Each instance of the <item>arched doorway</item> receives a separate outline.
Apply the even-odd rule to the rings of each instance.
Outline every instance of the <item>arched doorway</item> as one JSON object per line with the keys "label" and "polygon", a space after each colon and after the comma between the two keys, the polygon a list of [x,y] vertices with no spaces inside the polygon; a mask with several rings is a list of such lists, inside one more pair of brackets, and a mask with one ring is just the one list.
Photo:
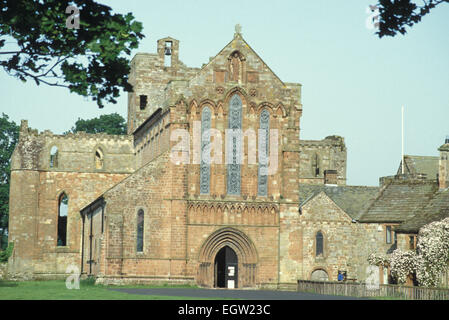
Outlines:
{"label": "arched doorway", "polygon": [[328,275],[326,271],[322,269],[317,269],[313,271],[311,275],[311,280],[314,281],[328,281],[329,279]]}
{"label": "arched doorway", "polygon": [[[216,230],[203,242],[198,257],[198,267],[197,282],[200,286],[211,287],[229,287],[232,283],[228,283],[227,280],[234,280],[234,287],[244,288],[245,287],[254,287],[257,283],[257,266],[258,258],[256,249],[253,243],[244,232],[234,228],[227,227]],[[229,268],[235,262],[235,268]]]}
{"label": "arched doorway", "polygon": [[215,258],[214,265],[214,269],[215,287],[224,288],[229,288],[233,289],[238,287],[238,258],[234,250],[229,247],[230,246],[225,246],[218,252]]}

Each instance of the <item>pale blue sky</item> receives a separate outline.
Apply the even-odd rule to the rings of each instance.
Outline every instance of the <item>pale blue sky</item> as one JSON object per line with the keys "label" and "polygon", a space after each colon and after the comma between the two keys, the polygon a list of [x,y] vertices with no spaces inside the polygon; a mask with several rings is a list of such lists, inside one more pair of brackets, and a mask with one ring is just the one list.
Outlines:
{"label": "pale blue sky", "polygon": [[[233,37],[235,24],[241,24],[243,37],[281,79],[286,82],[300,82],[303,86],[302,139],[321,139],[328,135],[340,135],[344,137],[348,151],[347,176],[350,185],[378,185],[378,177],[396,173],[401,157],[401,105],[405,105],[405,153],[417,155],[438,155],[437,149],[449,132],[449,4],[441,4],[405,35],[380,39],[366,28],[366,7],[376,1],[353,0],[339,1],[269,1],[166,1],[109,0],[100,2],[110,5],[116,13],[132,12],[138,21],[143,22],[145,38],[136,52],[156,52],[156,40],[170,35],[180,41],[180,59],[188,66],[199,67],[222,49]],[[78,118],[88,119],[116,111],[126,118],[127,98],[123,93],[117,105],[107,104],[104,109],[98,109],[94,101],[69,93],[67,89],[37,86],[31,81],[25,84],[9,76],[2,70],[0,74],[0,109],[18,123],[27,118],[31,127],[61,133],[69,129]]]}

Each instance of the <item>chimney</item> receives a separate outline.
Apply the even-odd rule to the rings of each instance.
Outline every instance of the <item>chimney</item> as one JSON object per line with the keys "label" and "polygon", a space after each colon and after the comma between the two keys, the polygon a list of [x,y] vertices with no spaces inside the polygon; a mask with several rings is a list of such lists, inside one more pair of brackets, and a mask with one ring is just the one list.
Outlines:
{"label": "chimney", "polygon": [[327,185],[337,185],[337,170],[325,170],[324,173],[324,183]]}
{"label": "chimney", "polygon": [[440,151],[439,168],[438,178],[439,182],[439,188],[441,189],[445,189],[449,187],[449,136],[447,136],[445,140],[445,144],[442,145],[438,150]]}

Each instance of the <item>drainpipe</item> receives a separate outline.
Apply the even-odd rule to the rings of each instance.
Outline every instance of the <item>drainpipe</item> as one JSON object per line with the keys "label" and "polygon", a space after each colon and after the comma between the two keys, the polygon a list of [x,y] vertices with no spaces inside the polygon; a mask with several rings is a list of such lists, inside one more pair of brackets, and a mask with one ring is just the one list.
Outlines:
{"label": "drainpipe", "polygon": [[92,273],[92,242],[93,232],[92,234],[93,228],[93,223],[92,210],[88,213],[91,215],[90,224],[90,233],[89,237],[90,245],[89,264],[89,275],[93,274]]}
{"label": "drainpipe", "polygon": [[81,247],[82,245],[81,252],[81,275],[83,274],[84,264],[84,242],[85,224],[85,216],[82,212],[81,214],[82,218],[82,242]]}

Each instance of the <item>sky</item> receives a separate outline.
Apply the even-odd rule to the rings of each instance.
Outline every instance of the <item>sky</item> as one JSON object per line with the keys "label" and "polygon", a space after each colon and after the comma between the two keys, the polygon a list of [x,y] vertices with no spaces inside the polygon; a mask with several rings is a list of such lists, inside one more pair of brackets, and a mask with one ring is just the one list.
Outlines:
{"label": "sky", "polygon": [[[405,154],[438,156],[438,148],[449,134],[449,4],[443,3],[434,9],[403,36],[378,38],[367,26],[368,6],[377,2],[361,0],[328,1],[316,0],[239,1],[185,0],[179,1],[99,0],[98,2],[108,5],[117,13],[131,13],[143,24],[145,37],[131,56],[138,52],[156,53],[156,40],[169,36],[180,40],[180,60],[189,67],[200,67],[219,52],[233,37],[236,23],[241,25],[243,38],[284,82],[302,83],[303,112],[301,123],[301,139],[319,140],[331,135],[343,135],[347,149],[347,184],[377,186],[380,177],[395,174],[401,159],[401,107],[405,106]],[[0,110],[18,124],[23,119],[27,119],[30,127],[59,134],[70,129],[78,118],[88,119],[115,112],[127,118],[127,93],[122,92],[117,104],[107,104],[100,110],[92,100],[71,93],[64,88],[37,86],[31,81],[23,83],[0,70]]]}

